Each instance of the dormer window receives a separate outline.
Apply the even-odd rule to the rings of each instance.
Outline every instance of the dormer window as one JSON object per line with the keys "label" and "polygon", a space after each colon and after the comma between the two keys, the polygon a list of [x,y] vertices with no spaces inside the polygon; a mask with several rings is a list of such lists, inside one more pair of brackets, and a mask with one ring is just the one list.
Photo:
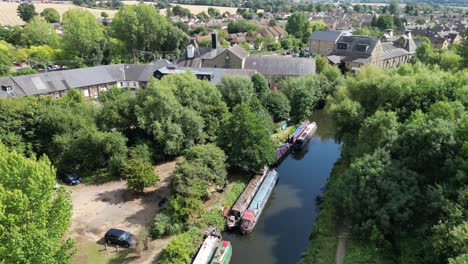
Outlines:
{"label": "dormer window", "polygon": [[346,43],[338,43],[337,48],[337,49],[346,50],[348,46],[348,44]]}
{"label": "dormer window", "polygon": [[362,52],[367,52],[369,47],[369,45],[365,44],[357,44],[356,49],[357,51]]}
{"label": "dormer window", "polygon": [[8,91],[6,92],[11,91],[12,91],[12,87],[11,86],[7,86],[3,85],[1,87],[3,91]]}

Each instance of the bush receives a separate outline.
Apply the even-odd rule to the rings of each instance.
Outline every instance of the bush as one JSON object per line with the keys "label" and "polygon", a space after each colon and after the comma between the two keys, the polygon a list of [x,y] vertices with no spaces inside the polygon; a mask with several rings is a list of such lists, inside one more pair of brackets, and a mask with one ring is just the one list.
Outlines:
{"label": "bush", "polygon": [[154,222],[150,229],[150,235],[154,238],[159,238],[165,236],[167,233],[167,228],[171,223],[171,217],[165,212],[159,212],[155,217]]}
{"label": "bush", "polygon": [[199,243],[201,238],[201,232],[199,228],[193,227],[188,230],[188,231],[173,238],[163,252],[161,256],[156,263],[161,264],[168,264],[191,263],[193,255],[197,252]]}
{"label": "bush", "polygon": [[159,179],[158,175],[154,173],[153,167],[152,167],[151,163],[138,159],[131,159],[126,166],[123,173],[127,180],[127,188],[130,189],[142,192],[144,191],[144,188],[154,185]]}

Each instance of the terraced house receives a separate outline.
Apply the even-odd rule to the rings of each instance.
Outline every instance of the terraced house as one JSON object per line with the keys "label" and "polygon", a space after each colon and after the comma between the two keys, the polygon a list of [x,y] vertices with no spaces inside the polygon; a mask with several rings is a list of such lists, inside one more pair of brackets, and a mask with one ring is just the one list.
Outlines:
{"label": "terraced house", "polygon": [[364,66],[370,64],[386,68],[397,67],[404,63],[407,63],[416,52],[416,45],[411,35],[411,31],[407,30],[403,36],[394,36],[392,30],[387,30],[387,33],[379,39],[371,36],[345,36],[341,35],[334,46],[333,51],[327,58],[334,64],[338,65],[344,70],[351,71],[355,71]]}

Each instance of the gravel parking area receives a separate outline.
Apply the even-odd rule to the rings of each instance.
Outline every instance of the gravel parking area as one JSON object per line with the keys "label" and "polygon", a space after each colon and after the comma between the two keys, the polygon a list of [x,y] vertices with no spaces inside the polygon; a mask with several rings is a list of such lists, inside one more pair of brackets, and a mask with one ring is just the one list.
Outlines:
{"label": "gravel parking area", "polygon": [[[150,262],[168,243],[170,239],[153,240],[148,239],[148,250],[142,250],[147,234],[146,228],[150,226],[159,208],[158,204],[162,197],[169,195],[170,174],[175,169],[176,160],[155,167],[155,171],[159,174],[160,180],[155,187],[148,188],[143,195],[126,189],[126,181],[120,181],[112,182],[99,185],[80,185],[69,188],[72,190],[71,196],[73,207],[72,222],[69,235],[77,241],[77,254],[74,259],[74,263],[108,263],[112,259],[119,259],[123,263],[131,262],[135,263]],[[115,248],[105,247],[102,238],[109,228],[117,228],[131,232],[137,236],[138,246],[133,250],[120,250],[121,253],[116,253]]]}

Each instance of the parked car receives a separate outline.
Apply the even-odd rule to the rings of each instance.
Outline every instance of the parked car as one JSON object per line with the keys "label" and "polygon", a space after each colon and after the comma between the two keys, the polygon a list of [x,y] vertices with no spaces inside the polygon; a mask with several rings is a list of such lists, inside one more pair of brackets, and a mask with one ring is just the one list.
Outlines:
{"label": "parked car", "polygon": [[123,230],[117,229],[109,229],[106,233],[104,237],[105,242],[108,244],[112,244],[117,245],[123,247],[131,247],[136,243],[135,236],[132,234]]}
{"label": "parked car", "polygon": [[60,173],[59,176],[62,181],[63,182],[70,185],[76,185],[80,183],[81,183],[81,178],[78,177],[75,173],[71,172],[63,172],[65,173]]}
{"label": "parked car", "polygon": [[162,208],[167,202],[168,201],[167,197],[163,197],[159,203],[159,207],[161,207]]}

